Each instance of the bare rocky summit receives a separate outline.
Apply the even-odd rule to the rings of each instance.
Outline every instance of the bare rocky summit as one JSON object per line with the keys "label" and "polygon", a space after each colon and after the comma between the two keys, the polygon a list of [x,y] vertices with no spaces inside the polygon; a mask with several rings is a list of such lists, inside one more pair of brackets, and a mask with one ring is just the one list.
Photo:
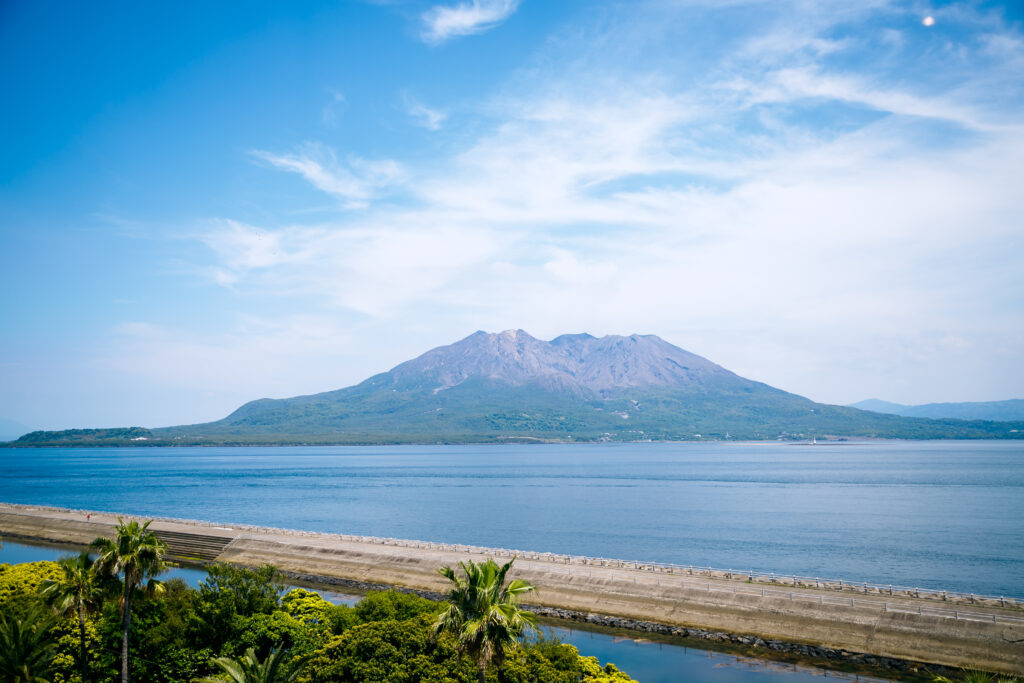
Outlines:
{"label": "bare rocky summit", "polygon": [[521,330],[508,330],[493,334],[479,331],[454,344],[436,348],[414,359],[401,364],[382,377],[384,387],[389,380],[393,386],[405,388],[418,387],[441,391],[457,386],[473,378],[482,378],[518,386],[537,383],[550,389],[579,393],[593,392],[603,396],[631,387],[687,387],[702,386],[717,379],[738,380],[739,376],[705,359],[675,346],[654,335],[607,336],[598,338],[588,334],[566,334],[549,341],[540,340]]}

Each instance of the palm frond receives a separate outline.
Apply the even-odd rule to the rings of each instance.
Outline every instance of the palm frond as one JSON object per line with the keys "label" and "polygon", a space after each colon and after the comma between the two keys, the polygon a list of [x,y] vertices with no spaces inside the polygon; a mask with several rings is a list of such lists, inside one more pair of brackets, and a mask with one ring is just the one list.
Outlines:
{"label": "palm frond", "polygon": [[517,647],[522,636],[536,625],[536,615],[520,608],[518,604],[519,596],[535,589],[529,582],[519,579],[505,583],[515,559],[499,566],[492,558],[478,564],[472,560],[459,562],[463,577],[449,567],[442,567],[437,571],[453,584],[449,592],[449,605],[435,620],[433,631],[435,635],[445,632],[452,633],[457,638],[459,654],[468,653],[483,667],[490,662],[500,666],[508,652]]}

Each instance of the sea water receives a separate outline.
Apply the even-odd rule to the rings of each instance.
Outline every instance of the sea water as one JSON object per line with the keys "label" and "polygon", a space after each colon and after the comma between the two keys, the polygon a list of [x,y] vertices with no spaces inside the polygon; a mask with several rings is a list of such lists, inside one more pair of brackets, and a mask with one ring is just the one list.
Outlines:
{"label": "sea water", "polygon": [[0,501],[330,532],[392,537],[591,556],[676,563],[1024,597],[1024,441],[880,441],[864,443],[795,444],[773,443],[661,443],[557,445],[314,447],[0,449]]}

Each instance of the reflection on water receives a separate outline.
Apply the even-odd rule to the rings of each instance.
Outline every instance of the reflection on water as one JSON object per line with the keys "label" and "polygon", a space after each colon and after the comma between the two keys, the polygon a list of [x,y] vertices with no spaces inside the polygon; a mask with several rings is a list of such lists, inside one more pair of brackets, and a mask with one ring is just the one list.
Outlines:
{"label": "reflection on water", "polygon": [[577,647],[584,656],[596,656],[600,662],[610,661],[642,683],[675,683],[679,681],[692,681],[698,683],[755,683],[783,679],[795,683],[824,677],[853,681],[877,682],[885,679],[843,673],[815,667],[798,665],[684,646],[676,643],[660,642],[619,633],[603,633],[557,627],[546,627],[547,631],[561,640]]}
{"label": "reflection on water", "polygon": [[[571,628],[544,626],[545,632],[577,647],[583,656],[594,656],[602,663],[611,662],[641,683],[676,683],[681,680],[696,683],[759,683],[783,678],[794,683],[824,677],[863,681],[877,681],[881,680],[809,667],[804,667],[751,657],[740,656],[635,637],[627,632],[597,632]],[[75,551],[65,549],[7,541],[0,549],[0,563],[17,563],[56,559]],[[167,577],[182,579],[194,588],[207,575],[204,570],[187,567],[176,567],[169,571]],[[355,604],[361,596],[322,590],[317,590],[324,598],[335,604]]]}

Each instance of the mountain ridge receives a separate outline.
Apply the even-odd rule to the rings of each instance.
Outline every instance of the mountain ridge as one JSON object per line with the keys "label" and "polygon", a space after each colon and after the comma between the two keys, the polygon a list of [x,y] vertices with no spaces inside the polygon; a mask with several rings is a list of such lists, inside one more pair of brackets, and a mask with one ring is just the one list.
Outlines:
{"label": "mountain ridge", "polygon": [[675,346],[655,335],[612,335],[566,334],[544,342],[519,329],[494,333],[478,331],[454,343],[437,347],[353,386],[305,396],[249,401],[219,421],[150,429],[80,430],[63,433],[36,432],[22,437],[12,445],[111,444],[140,445],[303,443],[466,443],[470,442],[761,439],[825,437],[916,438],[1016,438],[1024,432],[1024,424],[909,418],[820,403],[738,375],[709,360]]}
{"label": "mountain ridge", "polygon": [[1011,399],[998,401],[976,402],[943,402],[913,405],[900,404],[877,399],[868,399],[850,405],[849,407],[870,411],[912,417],[921,417],[937,419],[947,418],[952,419],[1006,421],[1017,421],[1024,420],[1024,399]]}

